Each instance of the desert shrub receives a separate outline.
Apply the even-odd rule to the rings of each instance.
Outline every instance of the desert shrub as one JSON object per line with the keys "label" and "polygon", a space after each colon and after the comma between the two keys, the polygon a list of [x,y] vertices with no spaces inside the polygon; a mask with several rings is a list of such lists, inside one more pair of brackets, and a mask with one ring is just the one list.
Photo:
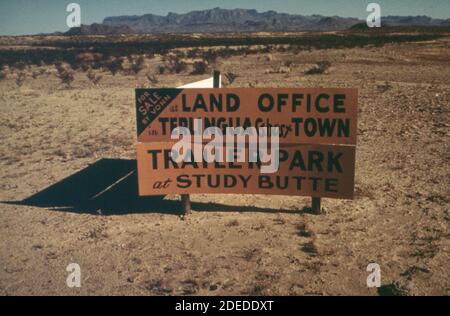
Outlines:
{"label": "desert shrub", "polygon": [[179,50],[175,52],[175,54],[178,59],[182,59],[186,58],[186,53],[182,51],[179,51]]}
{"label": "desert shrub", "polygon": [[32,77],[33,79],[37,79],[40,76],[44,74],[45,74],[45,69],[41,68],[42,69],[39,69],[35,71],[32,72]]}
{"label": "desert shrub", "polygon": [[187,65],[184,61],[176,59],[173,65],[173,69],[176,74],[180,73],[186,70],[187,66]]}
{"label": "desert shrub", "polygon": [[282,53],[286,51],[285,47],[281,45],[282,46],[276,46],[275,49],[277,52]]}
{"label": "desert shrub", "polygon": [[57,76],[61,81],[61,83],[65,84],[69,88],[74,79],[74,72],[65,68],[62,62],[56,62],[55,65],[55,67],[57,71]]}
{"label": "desert shrub", "polygon": [[66,70],[65,69],[65,68],[62,62],[61,61],[57,61],[56,63],[55,61],[55,67],[58,73],[60,73]]}
{"label": "desert shrub", "polygon": [[260,53],[267,54],[271,52],[271,46],[267,45],[265,46],[264,47],[260,49]]}
{"label": "desert shrub", "polygon": [[287,67],[291,67],[293,64],[294,63],[290,60],[286,60],[284,63],[284,66]]}
{"label": "desert shrub", "polygon": [[176,60],[174,63],[172,68],[175,73],[180,73],[186,70],[187,66],[187,64],[185,62],[180,60]]}
{"label": "desert shrub", "polygon": [[319,68],[327,70],[325,69],[328,69],[330,66],[331,68],[331,62],[327,61],[319,61],[317,64]]}
{"label": "desert shrub", "polygon": [[14,67],[18,70],[20,71],[24,71],[26,67],[26,63],[21,61],[20,61],[16,63],[15,63]]}
{"label": "desert shrub", "polygon": [[100,81],[102,78],[102,76],[98,75],[95,74],[94,71],[90,70],[91,71],[88,71],[86,75],[89,80],[95,85],[97,85]]}
{"label": "desert shrub", "polygon": [[248,46],[243,46],[245,47],[242,47],[237,50],[237,54],[240,55],[246,56],[249,55],[257,53],[258,52],[254,50]]}
{"label": "desert shrub", "polygon": [[99,61],[94,61],[90,63],[90,68],[97,70],[101,69],[104,65],[103,62]]}
{"label": "desert shrub", "polygon": [[133,62],[133,58],[132,54],[128,52],[126,56],[126,58],[129,64],[132,64]]}
{"label": "desert shrub", "polygon": [[302,50],[302,47],[298,45],[290,45],[290,50],[294,55],[298,55]]}
{"label": "desert shrub", "polygon": [[80,67],[83,72],[88,72],[86,71],[90,70],[90,66],[89,63],[85,62],[82,62],[80,65]]}
{"label": "desert shrub", "polygon": [[182,60],[176,56],[169,56],[166,60],[166,66],[167,70],[171,73],[180,73],[186,70],[187,68],[187,64]]}
{"label": "desert shrub", "polygon": [[109,59],[109,60],[105,62],[105,66],[111,73],[114,76],[120,71],[123,69],[123,59],[121,58],[117,58],[115,59]]}
{"label": "desert shrub", "polygon": [[193,65],[193,71],[190,73],[194,75],[198,75],[205,74],[208,70],[208,66],[206,62],[202,61],[195,61]]}
{"label": "desert shrub", "polygon": [[386,82],[383,84],[377,85],[377,88],[378,92],[383,93],[391,89],[393,87],[387,82]]}
{"label": "desert shrub", "polygon": [[58,74],[58,76],[61,81],[61,83],[65,84],[68,87],[70,87],[72,82],[74,81],[74,72],[69,70],[66,70]]}
{"label": "desert shrub", "polygon": [[3,80],[7,78],[7,74],[6,71],[2,70],[0,72],[0,80]]}
{"label": "desert shrub", "polygon": [[384,285],[383,285],[377,289],[378,295],[381,296],[407,296],[411,295],[410,293],[410,289],[398,281],[394,281],[396,282]]}
{"label": "desert shrub", "polygon": [[200,49],[196,48],[192,49],[190,49],[187,53],[187,58],[188,58],[192,59],[197,57],[200,56]]}
{"label": "desert shrub", "polygon": [[321,74],[323,74],[331,65],[332,64],[328,61],[319,61],[315,66],[305,72],[306,75]]}
{"label": "desert shrub", "polygon": [[87,78],[92,82],[95,77],[95,74],[91,69],[86,75]]}
{"label": "desert shrub", "polygon": [[159,81],[156,77],[155,75],[152,75],[148,73],[147,72],[146,76],[149,82],[153,85],[155,85],[159,83]]}
{"label": "desert shrub", "polygon": [[26,74],[23,72],[19,72],[17,76],[16,81],[15,81],[17,86],[20,87],[22,86],[26,78]]}
{"label": "desert shrub", "polygon": [[164,74],[166,70],[166,66],[162,65],[159,65],[157,68],[158,72],[160,75]]}
{"label": "desert shrub", "polygon": [[67,59],[66,61],[71,69],[74,71],[76,71],[80,68],[80,64],[77,62],[75,62],[70,60],[68,61]]}
{"label": "desert shrub", "polygon": [[130,68],[133,73],[137,75],[137,74],[145,68],[145,59],[143,56],[139,56],[138,59],[132,62],[131,61],[131,66]]}
{"label": "desert shrub", "polygon": [[235,74],[231,72],[227,72],[229,73],[225,73],[225,77],[227,78],[229,84],[232,84],[238,76],[238,75]]}
{"label": "desert shrub", "polygon": [[207,61],[210,64],[212,64],[216,62],[218,57],[218,55],[217,51],[209,49],[209,50],[203,53],[203,59]]}
{"label": "desert shrub", "polygon": [[234,50],[228,47],[221,49],[218,51],[217,52],[218,56],[219,56],[224,59],[228,58],[236,54],[236,50]]}

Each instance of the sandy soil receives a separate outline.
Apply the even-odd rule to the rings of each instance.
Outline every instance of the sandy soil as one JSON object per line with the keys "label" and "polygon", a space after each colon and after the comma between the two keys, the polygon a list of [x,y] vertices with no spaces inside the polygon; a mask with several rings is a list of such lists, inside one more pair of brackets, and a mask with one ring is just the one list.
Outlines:
{"label": "sandy soil", "polygon": [[[70,90],[61,85],[52,67],[36,79],[32,79],[30,68],[23,87],[17,88],[14,73],[0,82],[0,213],[0,295],[43,294],[57,295],[78,294],[103,295],[110,294],[171,295],[175,294],[226,295],[272,294],[289,295],[377,295],[380,291],[366,286],[366,267],[371,262],[379,263],[385,291],[394,288],[411,295],[450,295],[450,232],[449,228],[450,134],[450,39],[427,43],[393,44],[381,48],[318,50],[296,54],[262,54],[219,59],[217,66],[222,72],[233,72],[240,76],[229,86],[280,87],[355,87],[359,89],[359,115],[355,201],[323,199],[324,214],[312,215],[307,208],[311,199],[300,197],[238,195],[192,195],[194,212],[186,217],[180,216],[179,198],[171,195],[164,200],[134,198],[135,181],[126,181],[120,190],[105,195],[101,202],[86,201],[67,207],[56,205],[44,207],[28,205],[23,200],[105,158],[134,159],[135,127],[134,87],[149,85],[144,76],[146,72],[156,73],[159,57],[148,60],[147,69],[137,77],[104,73],[98,87],[91,84],[83,73],[78,72]],[[182,73],[178,75],[156,75],[160,86],[176,86],[205,78]],[[66,265],[74,261],[81,266],[82,286],[74,290],[66,286]],[[332,66],[327,73],[320,75],[303,75],[304,71],[320,60],[329,60]],[[84,188],[82,182],[59,194],[75,195]],[[286,61],[293,61],[288,71],[279,68]],[[54,200],[65,198],[56,194]]]}

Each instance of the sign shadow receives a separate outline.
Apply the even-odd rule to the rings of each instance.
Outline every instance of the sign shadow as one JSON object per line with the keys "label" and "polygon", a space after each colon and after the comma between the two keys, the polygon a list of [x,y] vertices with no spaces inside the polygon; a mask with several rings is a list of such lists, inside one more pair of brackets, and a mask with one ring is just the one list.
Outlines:
{"label": "sign shadow", "polygon": [[[165,199],[165,196],[138,196],[136,160],[116,159],[101,159],[85,168],[21,201],[3,202],[8,204],[23,205],[47,208],[57,211],[109,215],[117,215],[137,213],[158,213],[178,215],[183,213],[181,201]],[[297,211],[255,207],[251,206],[236,206],[223,204],[202,202],[191,202],[193,211],[212,212],[230,211],[239,212],[291,213]]]}

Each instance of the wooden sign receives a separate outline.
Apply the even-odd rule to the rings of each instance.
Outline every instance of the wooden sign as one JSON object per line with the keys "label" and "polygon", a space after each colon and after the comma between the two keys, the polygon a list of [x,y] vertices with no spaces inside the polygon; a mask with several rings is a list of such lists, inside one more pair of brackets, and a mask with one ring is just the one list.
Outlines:
{"label": "wooden sign", "polygon": [[141,143],[137,145],[139,195],[193,194],[199,193],[270,194],[339,198],[353,199],[355,156],[355,146],[314,145],[307,144],[295,145],[286,145],[280,149],[280,163],[278,171],[274,173],[262,174],[258,163],[244,162],[240,163],[236,162],[215,162],[211,163],[201,162],[185,162],[175,163],[171,158],[171,150],[173,143]]}
{"label": "wooden sign", "polygon": [[356,144],[357,122],[357,89],[335,88],[328,89],[320,88],[244,88],[204,89],[173,89],[136,89],[137,136],[139,142],[159,142],[170,141],[171,131],[178,126],[189,127],[192,131],[194,119],[202,119],[203,127],[217,126],[225,133],[227,127],[279,127],[280,133],[280,144]]}

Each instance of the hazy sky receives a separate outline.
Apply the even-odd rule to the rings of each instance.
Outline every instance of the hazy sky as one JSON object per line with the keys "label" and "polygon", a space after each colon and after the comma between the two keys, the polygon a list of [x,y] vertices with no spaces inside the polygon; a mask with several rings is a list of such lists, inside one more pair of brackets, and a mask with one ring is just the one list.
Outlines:
{"label": "hazy sky", "polygon": [[382,15],[426,15],[437,18],[450,18],[450,0],[243,0],[149,0],[20,0],[0,0],[0,35],[9,35],[33,34],[67,30],[66,21],[67,14],[66,9],[67,4],[75,2],[81,5],[81,17],[83,25],[102,21],[106,16],[129,15],[138,15],[149,13],[165,15],[169,12],[184,13],[194,10],[199,10],[217,7],[230,9],[239,8],[256,9],[260,11],[274,10],[280,12],[308,15],[315,14],[328,15],[337,15],[345,17],[356,17],[364,19],[367,15],[366,10],[367,3],[376,2],[380,4],[382,9]]}

